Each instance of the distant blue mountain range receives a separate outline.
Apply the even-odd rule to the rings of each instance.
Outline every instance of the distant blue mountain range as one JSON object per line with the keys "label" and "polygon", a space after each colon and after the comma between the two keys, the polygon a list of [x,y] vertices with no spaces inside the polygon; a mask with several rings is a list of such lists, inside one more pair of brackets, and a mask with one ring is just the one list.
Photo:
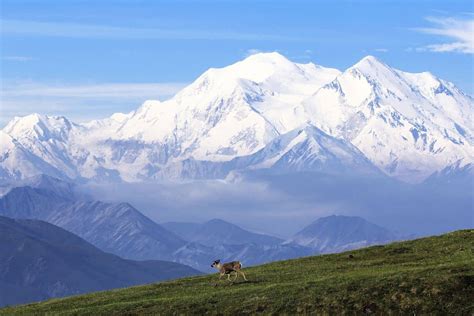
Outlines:
{"label": "distant blue mountain range", "polygon": [[233,260],[237,258],[247,265],[253,265],[278,260],[293,258],[325,252],[335,252],[395,240],[396,236],[385,229],[367,222],[361,218],[340,216],[319,220],[288,240],[246,230],[238,226],[219,219],[214,219],[204,223],[166,223],[159,225],[144,215],[128,203],[108,203],[90,200],[76,193],[72,184],[43,175],[21,183],[21,186],[11,188],[0,200],[0,215],[14,218],[43,220],[74,233],[101,250],[115,254],[127,259],[140,260],[167,260],[189,265],[201,271],[212,271],[208,263],[216,259]]}
{"label": "distant blue mountain range", "polygon": [[81,238],[57,226],[38,220],[14,219],[0,216],[0,306],[18,304],[58,297],[154,282],[186,276],[200,274],[197,270],[177,263],[162,261],[136,261],[123,259],[115,255],[103,252]]}

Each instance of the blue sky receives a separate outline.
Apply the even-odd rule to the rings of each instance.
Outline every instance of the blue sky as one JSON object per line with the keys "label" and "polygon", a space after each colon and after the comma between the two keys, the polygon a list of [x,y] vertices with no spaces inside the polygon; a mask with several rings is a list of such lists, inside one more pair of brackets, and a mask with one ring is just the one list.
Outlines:
{"label": "blue sky", "polygon": [[210,67],[221,67],[236,61],[255,51],[278,51],[294,61],[315,63],[343,70],[367,55],[374,55],[395,68],[415,72],[428,70],[440,77],[453,82],[470,95],[474,93],[473,63],[474,1],[234,1],[47,1],[1,0],[1,111],[0,126],[16,115],[24,115],[32,112],[65,115],[79,121],[103,117],[118,111],[124,112],[133,110],[146,99],[154,98],[165,99]]}

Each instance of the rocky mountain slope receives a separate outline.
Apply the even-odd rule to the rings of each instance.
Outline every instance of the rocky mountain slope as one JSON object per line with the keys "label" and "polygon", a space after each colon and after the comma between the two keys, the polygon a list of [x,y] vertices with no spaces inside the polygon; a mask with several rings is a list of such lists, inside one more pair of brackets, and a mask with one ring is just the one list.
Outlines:
{"label": "rocky mountain slope", "polygon": [[398,239],[396,235],[384,228],[369,222],[360,217],[348,216],[338,216],[335,215],[326,217],[319,218],[289,239],[284,243],[293,243],[310,248],[317,253],[332,253],[365,247],[376,244],[384,244]]}
{"label": "rocky mountain slope", "polygon": [[263,234],[256,233],[245,230],[238,226],[220,219],[213,219],[203,223],[197,223],[173,222],[163,223],[162,226],[184,239],[190,242],[196,242],[206,246],[213,246],[225,244],[232,245],[244,244],[251,243],[259,245],[276,245],[281,243],[284,241],[279,238]]}
{"label": "rocky mountain slope", "polygon": [[137,261],[125,260],[117,256],[103,252],[75,235],[49,223],[36,220],[16,220],[0,216],[0,306],[24,303],[71,295],[148,283],[181,277],[199,274],[196,270],[180,264],[163,261]]}
{"label": "rocky mountain slope", "polygon": [[186,242],[154,222],[127,203],[108,203],[96,201],[70,200],[66,197],[55,195],[49,190],[25,186],[14,188],[0,199],[0,215],[22,219],[36,219],[43,220],[67,230],[79,236],[104,251],[113,253],[122,257],[137,260],[148,260],[152,259],[171,260],[173,251],[179,247],[184,246]]}

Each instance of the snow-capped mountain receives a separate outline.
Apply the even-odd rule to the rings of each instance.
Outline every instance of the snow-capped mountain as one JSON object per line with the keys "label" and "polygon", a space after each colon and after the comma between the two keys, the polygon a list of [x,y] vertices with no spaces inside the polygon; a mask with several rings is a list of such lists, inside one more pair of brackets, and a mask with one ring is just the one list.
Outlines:
{"label": "snow-capped mountain", "polygon": [[459,161],[464,165],[474,160],[473,140],[474,104],[472,98],[464,94],[452,84],[439,79],[427,72],[416,74],[404,72],[391,68],[373,57],[368,56],[347,70],[330,83],[326,85],[310,98],[304,101],[304,105],[314,125],[331,135],[344,138],[361,150],[373,163],[388,174],[404,179],[422,180],[434,172]]}
{"label": "snow-capped mountain", "polygon": [[375,167],[358,149],[349,142],[341,138],[332,137],[316,127],[310,124],[306,124],[301,127],[288,132],[277,137],[260,150],[251,155],[236,158],[225,164],[225,170],[243,170],[268,169],[275,172],[315,171],[329,173],[341,173],[351,172],[365,174],[376,174],[380,173],[379,169]]}
{"label": "snow-capped mountain", "polygon": [[[22,163],[28,162],[34,167],[40,171],[52,169],[54,169],[46,174],[53,172],[68,177],[74,177],[75,167],[69,149],[69,138],[72,133],[77,127],[64,117],[56,117],[42,116],[38,114],[34,114],[21,118],[14,118],[2,131],[11,138],[7,143],[10,147],[17,142],[22,146],[21,150],[27,151],[34,161],[21,159],[21,156],[13,158]],[[2,150],[3,153],[2,158],[9,160],[11,150]],[[26,170],[21,172],[22,178],[35,175],[28,173],[35,170]],[[37,163],[36,160],[42,160],[42,163]]]}
{"label": "snow-capped mountain", "polygon": [[474,161],[473,99],[463,93],[452,84],[439,79],[428,73],[413,74],[396,70],[369,56],[343,72],[315,65],[294,63],[277,53],[260,53],[224,68],[210,69],[168,101],[147,101],[135,111],[127,114],[117,113],[108,118],[83,124],[76,124],[63,117],[50,117],[36,114],[14,119],[0,133],[0,177],[5,180],[20,179],[42,173],[65,178],[116,181],[147,181],[159,179],[204,178],[224,178],[233,171],[268,168],[288,172],[295,170],[312,170],[333,172],[342,169],[375,173],[380,172],[403,180],[418,182],[454,163],[463,166]]}
{"label": "snow-capped mountain", "polygon": [[63,173],[52,165],[30,151],[26,148],[18,141],[7,133],[0,131],[0,178],[3,180],[11,180],[24,179],[32,175],[46,174],[57,177],[62,177]]}
{"label": "snow-capped mountain", "polygon": [[320,218],[315,221],[296,234],[285,242],[287,244],[295,244],[309,248],[318,253],[328,253],[341,252],[347,250],[365,247],[371,245],[388,243],[397,239],[396,235],[384,228],[369,222],[360,217],[348,216],[341,216],[334,215],[326,217]]}

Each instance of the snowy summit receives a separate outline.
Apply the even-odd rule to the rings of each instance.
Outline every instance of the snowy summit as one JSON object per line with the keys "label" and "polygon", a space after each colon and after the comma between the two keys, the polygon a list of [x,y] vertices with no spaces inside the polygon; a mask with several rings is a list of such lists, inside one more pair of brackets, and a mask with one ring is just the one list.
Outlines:
{"label": "snowy summit", "polygon": [[394,69],[369,55],[343,72],[310,63],[304,64],[295,63],[278,53],[259,53],[226,67],[217,69],[211,68],[172,98],[163,102],[150,100],[129,114],[117,113],[108,118],[78,125],[64,117],[48,116],[34,114],[12,120],[0,133],[0,179],[21,179],[38,174],[46,174],[58,177],[121,181],[146,181],[162,179],[224,178],[232,172],[266,169],[284,171],[357,172],[383,174],[410,182],[418,182],[445,168],[470,166],[474,159],[474,100],[450,83],[437,78],[429,73],[410,73]]}

